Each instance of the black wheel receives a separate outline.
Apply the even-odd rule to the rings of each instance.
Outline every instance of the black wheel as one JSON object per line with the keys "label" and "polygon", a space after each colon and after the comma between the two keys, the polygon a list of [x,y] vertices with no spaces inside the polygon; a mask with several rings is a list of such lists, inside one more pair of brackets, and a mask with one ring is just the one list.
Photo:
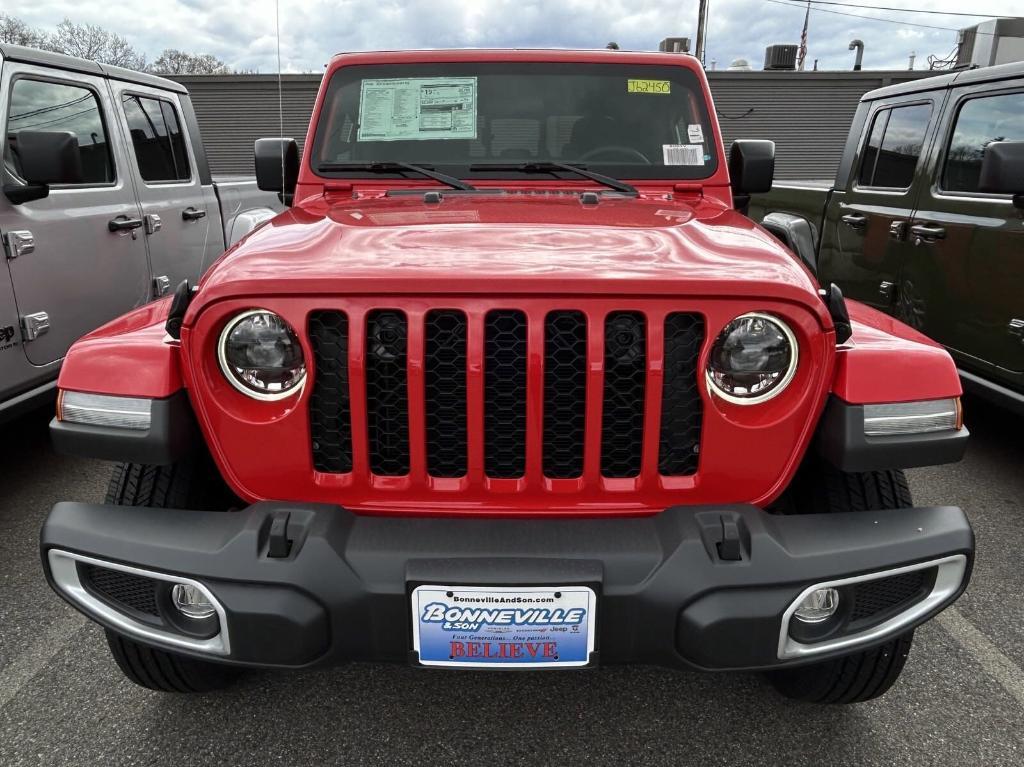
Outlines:
{"label": "black wheel", "polygon": [[[906,662],[913,640],[913,631],[909,631],[879,646],[847,656],[795,668],[769,672],[765,675],[779,693],[789,698],[813,703],[855,703],[870,700],[884,694],[897,680]],[[856,473],[840,471],[826,462],[809,456],[789,489],[774,510],[781,513],[828,513],[908,508],[914,504],[903,470],[890,470]]]}
{"label": "black wheel", "polygon": [[[240,503],[223,481],[209,454],[198,452],[177,463],[165,466],[124,463],[116,465],[109,484],[106,499],[108,504],[216,511],[226,510]],[[136,684],[155,691],[189,693],[207,692],[223,688],[233,682],[240,672],[237,668],[203,661],[147,646],[108,630],[106,634],[109,647],[115,661],[126,677]]]}
{"label": "black wheel", "polygon": [[237,668],[202,661],[143,645],[108,630],[106,636],[111,653],[118,666],[128,679],[138,685],[154,691],[181,693],[201,693],[222,689],[230,685],[238,676],[240,672]]}

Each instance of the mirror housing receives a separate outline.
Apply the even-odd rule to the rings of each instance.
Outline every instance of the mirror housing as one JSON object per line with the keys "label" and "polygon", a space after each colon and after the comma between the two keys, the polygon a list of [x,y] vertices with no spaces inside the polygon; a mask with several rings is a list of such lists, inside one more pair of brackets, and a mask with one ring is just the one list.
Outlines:
{"label": "mirror housing", "polygon": [[983,155],[978,188],[982,192],[1014,195],[1014,204],[1018,207],[1024,207],[1024,141],[998,141],[987,145]]}
{"label": "mirror housing", "polygon": [[19,204],[48,196],[50,184],[77,184],[84,180],[77,136],[71,131],[33,131],[23,130],[13,134],[13,153],[16,157],[18,175],[25,181],[25,185],[5,184],[3,191],[13,204]]}
{"label": "mirror housing", "polygon": [[277,192],[283,203],[290,204],[296,186],[299,168],[299,154],[296,141],[292,138],[262,138],[256,140],[254,148],[257,185],[260,190]]}
{"label": "mirror housing", "polygon": [[775,145],[773,141],[763,140],[735,140],[729,149],[729,171],[733,193],[739,195],[747,195],[770,192],[773,183],[775,163]]}

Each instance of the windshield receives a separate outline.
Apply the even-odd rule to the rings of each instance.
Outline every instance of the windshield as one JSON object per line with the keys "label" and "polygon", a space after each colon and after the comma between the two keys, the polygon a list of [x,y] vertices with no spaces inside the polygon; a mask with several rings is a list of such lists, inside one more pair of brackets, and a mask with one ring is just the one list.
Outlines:
{"label": "windshield", "polygon": [[[338,69],[329,84],[312,151],[312,167],[319,175],[331,177],[366,176],[364,168],[338,168],[337,164],[402,162],[431,167],[461,178],[515,178],[522,173],[509,165],[550,162],[571,163],[621,179],[705,179],[714,173],[718,160],[710,118],[697,76],[682,66],[524,62],[500,63],[471,62],[349,66]],[[481,166],[502,165],[499,171]],[[396,167],[394,177],[405,175]]]}

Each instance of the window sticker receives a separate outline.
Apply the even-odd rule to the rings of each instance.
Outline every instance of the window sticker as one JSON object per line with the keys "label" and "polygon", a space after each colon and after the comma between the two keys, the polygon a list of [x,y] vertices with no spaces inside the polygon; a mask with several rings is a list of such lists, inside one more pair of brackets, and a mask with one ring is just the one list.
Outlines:
{"label": "window sticker", "polygon": [[436,77],[429,78],[364,79],[361,83],[359,122],[357,141],[389,141],[463,139],[475,139],[477,135],[477,77]]}
{"label": "window sticker", "polygon": [[664,165],[703,166],[705,163],[705,157],[702,145],[692,144],[667,144],[663,146],[663,157]]}
{"label": "window sticker", "polygon": [[689,124],[687,129],[688,139],[691,144],[696,144],[703,143],[704,139],[701,124]]}
{"label": "window sticker", "polygon": [[641,94],[670,94],[671,90],[671,82],[666,80],[627,79],[627,92]]}

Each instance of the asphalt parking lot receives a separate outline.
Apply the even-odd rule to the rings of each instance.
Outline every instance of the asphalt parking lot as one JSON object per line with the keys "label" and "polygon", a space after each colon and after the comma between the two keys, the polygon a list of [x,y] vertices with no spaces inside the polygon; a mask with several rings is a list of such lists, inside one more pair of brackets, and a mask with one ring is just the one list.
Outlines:
{"label": "asphalt parking lot", "polygon": [[853,707],[820,708],[786,702],[755,676],[678,673],[651,668],[617,668],[556,674],[423,672],[400,666],[355,665],[317,673],[253,673],[231,692],[197,698],[153,694],[124,681],[109,657],[100,631],[52,594],[42,579],[36,547],[38,528],[48,508],[58,499],[102,500],[109,468],[104,463],[54,456],[48,445],[44,412],[0,428],[0,731],[0,765],[59,765],[452,764],[645,764],[1018,765],[1024,762],[1024,486],[1024,420],[969,399],[966,419],[974,435],[967,459],[959,465],[909,472],[917,504],[957,503],[967,509],[978,535],[978,556],[970,588],[957,605],[919,631],[902,681],[882,700]]}

